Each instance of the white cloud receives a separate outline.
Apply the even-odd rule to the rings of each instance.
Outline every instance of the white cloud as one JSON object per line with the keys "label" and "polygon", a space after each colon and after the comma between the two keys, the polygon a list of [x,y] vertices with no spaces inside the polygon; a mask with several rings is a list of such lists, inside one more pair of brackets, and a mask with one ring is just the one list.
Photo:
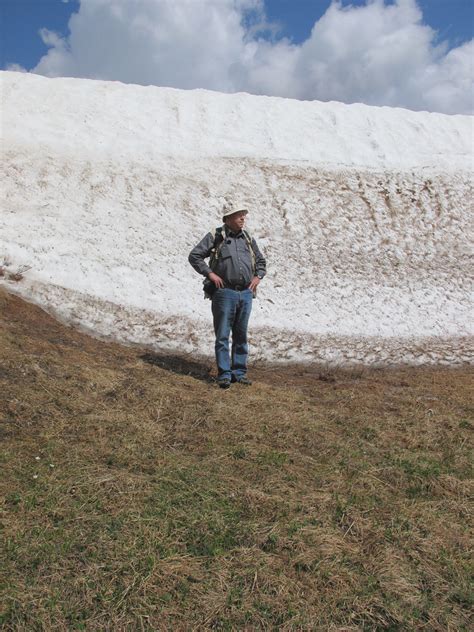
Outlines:
{"label": "white cloud", "polygon": [[28,71],[27,69],[19,64],[15,63],[11,63],[13,64],[7,64],[6,69],[7,71],[20,72],[27,73]]}
{"label": "white cloud", "polygon": [[76,76],[109,79],[144,84],[152,84],[186,88],[207,88],[231,92],[235,88],[229,80],[228,68],[243,54],[247,32],[241,21],[248,15],[257,15],[261,9],[260,0],[82,0],[78,13],[72,16],[69,25],[70,31],[67,50],[63,41],[52,47],[35,68],[34,72],[51,76]]}
{"label": "white cloud", "polygon": [[[51,48],[32,71],[50,76],[78,76],[184,88],[207,88],[227,92],[242,91],[307,99],[333,100],[405,107],[450,113],[471,113],[473,108],[473,40],[448,52],[447,45],[435,45],[435,32],[423,22],[416,0],[395,0],[395,4],[385,4],[384,0],[369,0],[365,6],[345,7],[335,1],[313,27],[310,37],[299,46],[276,36],[274,26],[267,23],[262,0],[81,0],[79,11],[70,18],[70,36],[63,38],[45,29],[41,30],[41,38]],[[270,40],[263,37],[263,30],[272,33]]]}

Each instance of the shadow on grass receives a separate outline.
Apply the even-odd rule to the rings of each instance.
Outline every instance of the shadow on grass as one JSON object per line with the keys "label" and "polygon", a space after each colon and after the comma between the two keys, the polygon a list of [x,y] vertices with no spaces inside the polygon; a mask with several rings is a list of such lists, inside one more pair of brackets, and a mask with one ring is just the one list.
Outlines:
{"label": "shadow on grass", "polygon": [[148,352],[139,356],[145,362],[159,367],[176,374],[189,376],[207,383],[211,383],[216,380],[210,375],[211,367],[202,362],[189,359],[183,356],[160,354]]}

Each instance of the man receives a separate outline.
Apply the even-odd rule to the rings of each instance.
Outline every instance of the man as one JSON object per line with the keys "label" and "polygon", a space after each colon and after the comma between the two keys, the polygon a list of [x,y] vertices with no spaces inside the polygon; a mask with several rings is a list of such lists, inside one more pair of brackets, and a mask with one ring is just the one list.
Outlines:
{"label": "man", "polygon": [[[208,280],[204,282],[206,294],[212,295],[212,308],[215,336],[215,352],[218,371],[218,383],[221,388],[228,389],[233,381],[246,385],[252,384],[247,375],[247,361],[248,357],[247,328],[256,289],[266,272],[266,262],[255,241],[244,229],[245,222],[248,210],[243,203],[224,204],[223,213],[224,226],[213,233],[208,233],[189,254],[189,261],[195,270]],[[229,339],[232,331],[232,349],[229,355]],[[204,261],[210,256],[209,265]]]}

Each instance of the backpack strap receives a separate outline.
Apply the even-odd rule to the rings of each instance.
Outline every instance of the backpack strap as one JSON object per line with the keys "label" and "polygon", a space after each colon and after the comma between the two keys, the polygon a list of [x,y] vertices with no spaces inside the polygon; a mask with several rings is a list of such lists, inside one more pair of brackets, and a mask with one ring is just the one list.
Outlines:
{"label": "backpack strap", "polygon": [[211,253],[209,263],[210,268],[213,270],[216,265],[223,245],[225,240],[225,224],[221,227],[217,227],[214,231],[214,244]]}
{"label": "backpack strap", "polygon": [[251,256],[252,264],[252,272],[253,276],[255,276],[256,268],[256,257],[252,242],[252,239],[249,233],[246,230],[242,230],[243,234],[246,241],[248,245]]}

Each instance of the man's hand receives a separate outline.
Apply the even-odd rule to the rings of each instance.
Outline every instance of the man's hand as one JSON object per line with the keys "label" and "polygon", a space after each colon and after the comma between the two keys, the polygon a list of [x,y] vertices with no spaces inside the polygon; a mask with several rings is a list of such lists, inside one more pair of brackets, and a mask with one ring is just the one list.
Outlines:
{"label": "man's hand", "polygon": [[208,275],[209,280],[210,280],[215,284],[216,288],[224,288],[224,283],[223,279],[213,272],[210,272]]}
{"label": "man's hand", "polygon": [[254,276],[249,286],[249,288],[251,291],[255,291],[260,282],[260,280],[258,276]]}

